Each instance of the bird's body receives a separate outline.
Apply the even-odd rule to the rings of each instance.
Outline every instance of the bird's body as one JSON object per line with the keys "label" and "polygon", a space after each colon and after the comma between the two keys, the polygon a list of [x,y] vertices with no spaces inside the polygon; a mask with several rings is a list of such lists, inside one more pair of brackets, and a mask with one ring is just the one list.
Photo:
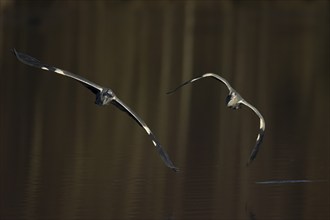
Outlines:
{"label": "bird's body", "polygon": [[19,61],[30,66],[38,68],[44,70],[52,72],[71,78],[77,81],[94,93],[96,95],[95,104],[102,106],[107,105],[110,103],[112,104],[121,110],[125,112],[133,119],[144,129],[151,139],[153,144],[156,148],[161,158],[164,162],[166,166],[167,166],[174,171],[178,171],[178,168],[176,168],[165,151],[162,147],[159,142],[144,121],[133,111],[117,97],[111,89],[100,86],[82,77],[65,70],[64,70],[51,66],[42,63],[38,60],[26,54],[18,52],[14,49],[13,50],[14,54]]}
{"label": "bird's body", "polygon": [[254,148],[253,148],[249,158],[248,164],[254,160],[259,150],[260,145],[263,139],[264,134],[265,130],[265,121],[263,117],[259,111],[253,106],[242,98],[242,96],[235,90],[233,88],[225,79],[218,75],[213,73],[206,73],[202,75],[202,76],[194,78],[183,83],[174,89],[167,93],[169,94],[174,92],[185,85],[192,83],[200,79],[207,77],[212,77],[226,85],[229,91],[229,93],[225,100],[226,102],[227,107],[231,108],[232,109],[240,109],[242,104],[248,107],[254,111],[256,113],[260,120],[260,126],[259,131]]}

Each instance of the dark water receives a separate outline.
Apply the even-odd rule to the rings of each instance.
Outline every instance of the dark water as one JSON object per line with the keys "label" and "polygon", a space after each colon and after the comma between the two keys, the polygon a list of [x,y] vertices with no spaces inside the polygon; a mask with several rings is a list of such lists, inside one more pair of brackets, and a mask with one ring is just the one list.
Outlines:
{"label": "dark water", "polygon": [[[0,219],[200,219],[279,219],[315,219],[326,220],[330,218],[330,192],[329,163],[330,147],[329,62],[330,58],[329,5],[328,1],[263,1],[183,1],[179,2],[119,1],[38,1],[34,2],[0,1]],[[100,107],[93,104],[95,96],[76,82],[51,73],[35,69],[18,62],[9,50],[13,48],[32,55],[46,63],[74,72],[111,89],[146,122],[165,148],[180,172],[176,174],[163,164],[147,135],[131,118],[113,106]],[[171,95],[164,94],[183,81],[207,72],[215,72],[226,78],[243,97],[258,108],[266,119],[266,135],[260,151],[255,161],[247,168],[246,163],[256,138],[259,124],[258,118],[247,108],[234,111],[226,108],[224,102],[227,92],[224,85],[211,79],[204,79]]]}

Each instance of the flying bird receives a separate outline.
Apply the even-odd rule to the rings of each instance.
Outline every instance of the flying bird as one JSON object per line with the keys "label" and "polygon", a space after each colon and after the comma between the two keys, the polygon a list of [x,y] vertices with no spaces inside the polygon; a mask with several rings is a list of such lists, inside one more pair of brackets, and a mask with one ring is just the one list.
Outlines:
{"label": "flying bird", "polygon": [[112,104],[121,110],[125,112],[132,118],[144,129],[151,139],[153,144],[156,148],[156,149],[166,166],[176,172],[178,171],[178,168],[174,166],[173,162],[170,159],[168,155],[154,135],[144,121],[134,112],[116,96],[112,90],[108,88],[103,87],[92,82],[82,77],[62,69],[44,64],[35,58],[23,53],[20,53],[14,49],[12,50],[16,57],[19,61],[30,66],[38,68],[44,70],[57,73],[64,76],[71,78],[77,81],[87,88],[96,95],[95,104],[102,106],[107,105],[110,103]]}
{"label": "flying bird", "polygon": [[227,107],[231,108],[232,109],[240,109],[242,104],[245,105],[251,109],[256,113],[260,120],[260,124],[259,131],[254,148],[253,148],[248,161],[247,166],[249,164],[255,159],[260,147],[261,143],[262,143],[265,131],[265,121],[263,117],[259,111],[253,106],[242,98],[242,96],[235,90],[233,88],[225,79],[216,74],[212,73],[206,73],[202,75],[202,76],[194,78],[183,83],[174,89],[166,93],[170,94],[174,92],[185,85],[192,83],[200,79],[207,77],[212,77],[226,85],[229,91],[229,93],[225,100]]}

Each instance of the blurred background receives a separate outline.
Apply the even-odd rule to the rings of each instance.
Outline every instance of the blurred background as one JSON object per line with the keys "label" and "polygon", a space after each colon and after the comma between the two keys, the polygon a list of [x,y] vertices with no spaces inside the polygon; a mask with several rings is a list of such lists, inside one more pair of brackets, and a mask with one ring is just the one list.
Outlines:
{"label": "blurred background", "polygon": [[[318,219],[325,220],[330,218],[330,187],[329,183],[330,125],[329,110],[330,61],[329,1],[224,1],[135,1],[131,0],[99,1],[76,0],[38,1],[0,0],[0,219],[236,219]],[[11,52],[11,48],[29,54],[45,63],[76,73],[98,84],[109,88],[147,123],[180,171],[176,173],[164,166],[147,134],[132,119],[112,105],[101,108],[94,104],[95,96],[77,82],[56,74],[33,68],[18,62]],[[228,90],[224,85],[208,77],[169,95],[165,93],[184,81],[208,72],[216,73],[227,79],[236,90],[262,113],[266,121],[266,134],[261,149],[255,161],[247,168],[246,163],[258,133],[259,119],[250,109],[230,110],[224,105]]]}

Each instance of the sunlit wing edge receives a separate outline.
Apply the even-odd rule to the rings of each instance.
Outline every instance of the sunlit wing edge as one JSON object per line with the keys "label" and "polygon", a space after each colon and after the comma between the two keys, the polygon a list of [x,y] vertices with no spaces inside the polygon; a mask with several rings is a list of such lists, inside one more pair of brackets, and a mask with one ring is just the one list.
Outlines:
{"label": "sunlit wing edge", "polygon": [[27,65],[37,68],[47,71],[54,72],[61,75],[71,78],[77,81],[93,92],[95,94],[96,94],[101,91],[102,91],[103,87],[100,86],[82,77],[65,70],[56,67],[50,66],[41,62],[37,59],[26,54],[16,51],[16,49],[12,50],[17,59],[21,62]]}
{"label": "sunlit wing edge", "polygon": [[206,73],[201,76],[197,77],[194,78],[184,82],[175,88],[167,92],[166,94],[171,94],[173,93],[182,87],[190,83],[192,83],[199,80],[203,78],[210,77],[211,77],[221,82],[226,85],[226,86],[230,92],[234,90],[233,89],[230,85],[225,79],[218,75],[213,73]]}
{"label": "sunlit wing edge", "polygon": [[255,145],[250,154],[249,161],[248,159],[247,165],[249,165],[256,157],[260,149],[260,146],[263,140],[265,131],[265,121],[263,117],[259,111],[253,106],[251,104],[244,100],[243,100],[239,102],[245,105],[252,110],[259,118],[259,122],[260,126],[259,127],[259,132],[256,141]]}
{"label": "sunlit wing edge", "polygon": [[156,148],[161,158],[166,165],[174,171],[176,172],[180,170],[177,167],[176,168],[166,152],[161,145],[144,121],[136,114],[126,105],[119,99],[116,97],[110,102],[114,105],[121,110],[125,112],[132,118],[144,129],[151,139],[153,144]]}

